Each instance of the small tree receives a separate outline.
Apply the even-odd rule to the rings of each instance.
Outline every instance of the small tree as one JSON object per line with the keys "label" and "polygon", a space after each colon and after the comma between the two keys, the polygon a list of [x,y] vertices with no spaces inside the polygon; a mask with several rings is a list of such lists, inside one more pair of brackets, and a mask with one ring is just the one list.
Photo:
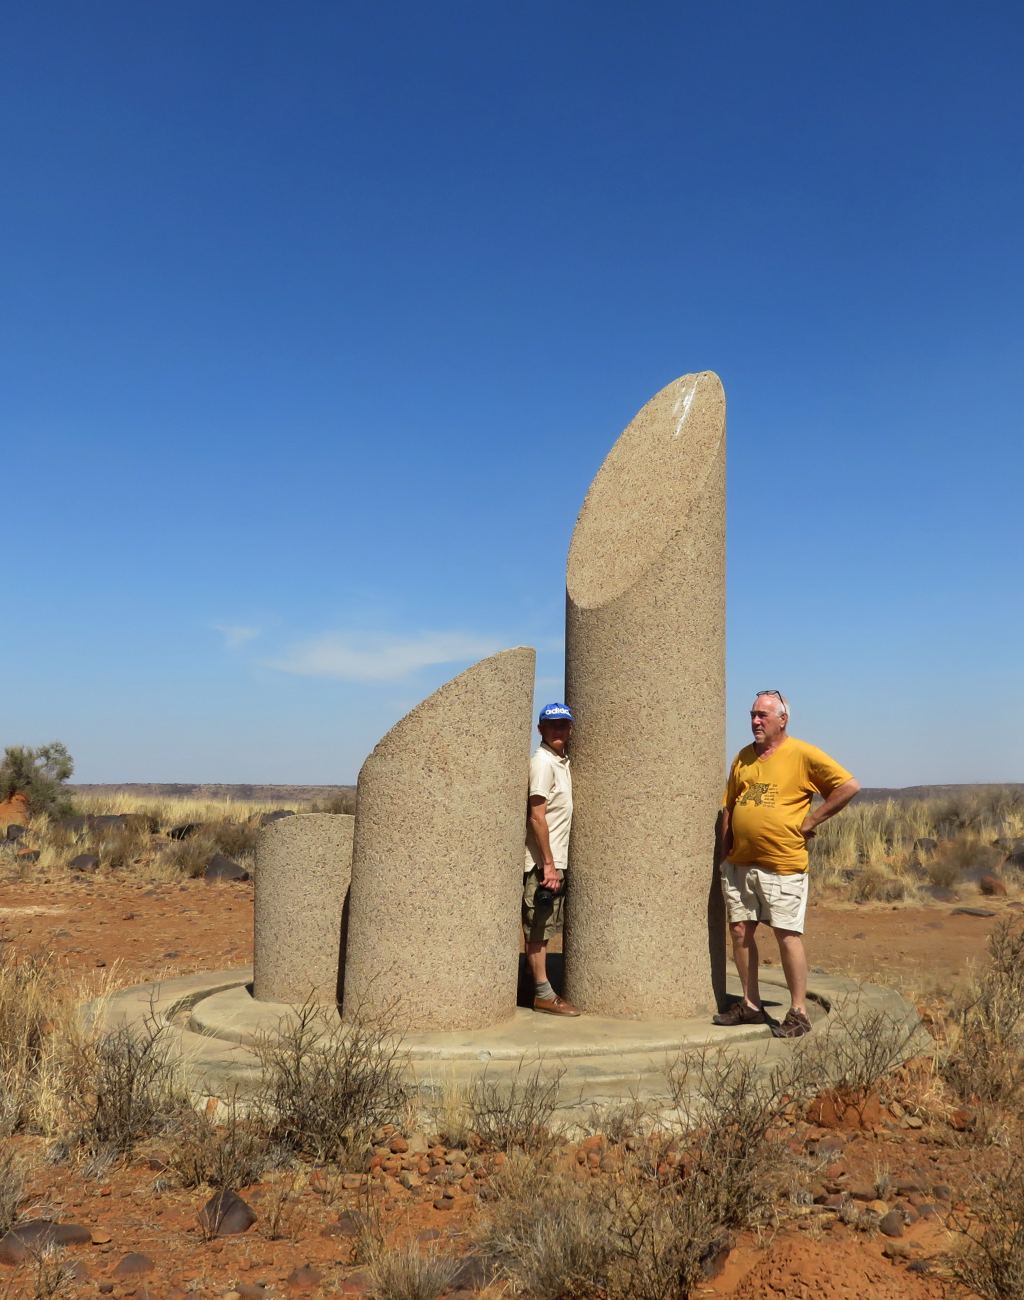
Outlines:
{"label": "small tree", "polygon": [[24,794],[32,811],[38,813],[62,814],[70,809],[70,800],[62,785],[73,773],[73,760],[62,742],[53,742],[35,749],[22,746],[10,746],[5,749],[3,760],[0,764],[0,800],[6,800],[16,793]]}

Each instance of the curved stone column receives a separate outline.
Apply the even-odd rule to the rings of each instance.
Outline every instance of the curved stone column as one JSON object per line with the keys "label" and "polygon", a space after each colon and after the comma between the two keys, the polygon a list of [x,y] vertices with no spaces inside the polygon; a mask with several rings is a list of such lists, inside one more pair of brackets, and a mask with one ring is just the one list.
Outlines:
{"label": "curved stone column", "polygon": [[344,1001],[344,1016],[395,1004],[401,1028],[464,1029],[489,1025],[511,1016],[515,1008],[519,921],[535,654],[522,646],[485,659],[440,688],[397,723],[368,756],[359,774]]}
{"label": "curved stone column", "polygon": [[567,573],[566,698],[578,718],[571,746],[574,794],[565,957],[568,997],[587,1011],[639,1019],[696,1014],[712,1006],[711,952],[722,940],[708,931],[715,823],[724,779],[725,399],[720,379],[709,371],[676,379],[646,404],[615,443],[589,490],[571,541]]}
{"label": "curved stone column", "polygon": [[271,822],[260,833],[257,843],[254,894],[254,996],[257,1000],[301,1004],[312,994],[318,1002],[333,1004],[339,997],[344,925],[351,872],[354,817],[341,814],[300,814]]}

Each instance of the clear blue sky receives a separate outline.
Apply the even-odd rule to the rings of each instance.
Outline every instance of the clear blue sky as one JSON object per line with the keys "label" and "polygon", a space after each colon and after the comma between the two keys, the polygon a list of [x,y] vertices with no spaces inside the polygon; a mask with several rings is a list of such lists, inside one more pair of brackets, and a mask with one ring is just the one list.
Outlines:
{"label": "clear blue sky", "polygon": [[616,436],[651,393],[685,371],[716,369],[727,388],[729,453],[729,749],[744,743],[751,690],[780,686],[793,698],[793,731],[830,749],[868,785],[1024,779],[1019,701],[1023,634],[1021,505],[1024,19],[1018,3],[838,4],[374,3],[175,2],[10,6],[5,19],[0,115],[4,160],[0,388],[5,530],[2,743],[67,742],[82,780],[350,782],[373,743],[409,707],[485,652],[522,642],[539,647],[540,697],[561,694],[565,552],[586,488]]}

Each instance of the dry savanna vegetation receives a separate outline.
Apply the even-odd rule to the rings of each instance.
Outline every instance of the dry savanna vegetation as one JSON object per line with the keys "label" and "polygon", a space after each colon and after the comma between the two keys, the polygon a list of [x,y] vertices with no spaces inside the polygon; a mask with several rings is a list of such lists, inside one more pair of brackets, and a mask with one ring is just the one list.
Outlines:
{"label": "dry savanna vegetation", "polygon": [[[305,1007],[291,1030],[261,1048],[262,1080],[253,1095],[197,1106],[162,1024],[106,1033],[87,1027],[78,1008],[118,979],[116,971],[75,977],[51,954],[0,941],[0,1298],[94,1295],[372,1295],[400,1300],[469,1294],[662,1299],[715,1294],[762,1300],[782,1294],[909,1296],[974,1295],[989,1300],[1024,1296],[1024,1163],[1020,1159],[1024,1094],[1024,929],[1009,912],[991,931],[986,960],[926,1016],[932,1050],[911,1049],[900,1024],[847,1007],[842,1051],[819,1031],[764,1069],[737,1051],[694,1051],[670,1064],[671,1099],[655,1108],[636,1099],[567,1118],[557,1110],[558,1074],[543,1061],[526,1064],[515,1079],[414,1093],[401,1069],[400,1042],[387,1021],[363,1021],[343,1037],[317,1008]],[[979,890],[983,875],[1018,893],[1024,817],[1018,795],[856,805],[821,831],[815,845],[817,881],[844,899],[878,898],[900,906],[946,889]],[[13,888],[76,877],[81,853],[99,860],[87,870],[96,890],[129,876],[142,889],[203,874],[216,853],[247,867],[268,805],[93,798],[33,819],[0,850],[0,867]]]}

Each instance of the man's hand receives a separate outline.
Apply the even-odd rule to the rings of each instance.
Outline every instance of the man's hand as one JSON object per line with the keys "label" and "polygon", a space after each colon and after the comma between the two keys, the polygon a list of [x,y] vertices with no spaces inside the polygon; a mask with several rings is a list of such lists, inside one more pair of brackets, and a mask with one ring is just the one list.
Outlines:
{"label": "man's hand", "polygon": [[557,892],[561,887],[561,878],[558,871],[553,862],[543,864],[542,886]]}
{"label": "man's hand", "polygon": [[815,837],[815,826],[808,817],[799,829],[801,834],[804,838],[807,843]]}

